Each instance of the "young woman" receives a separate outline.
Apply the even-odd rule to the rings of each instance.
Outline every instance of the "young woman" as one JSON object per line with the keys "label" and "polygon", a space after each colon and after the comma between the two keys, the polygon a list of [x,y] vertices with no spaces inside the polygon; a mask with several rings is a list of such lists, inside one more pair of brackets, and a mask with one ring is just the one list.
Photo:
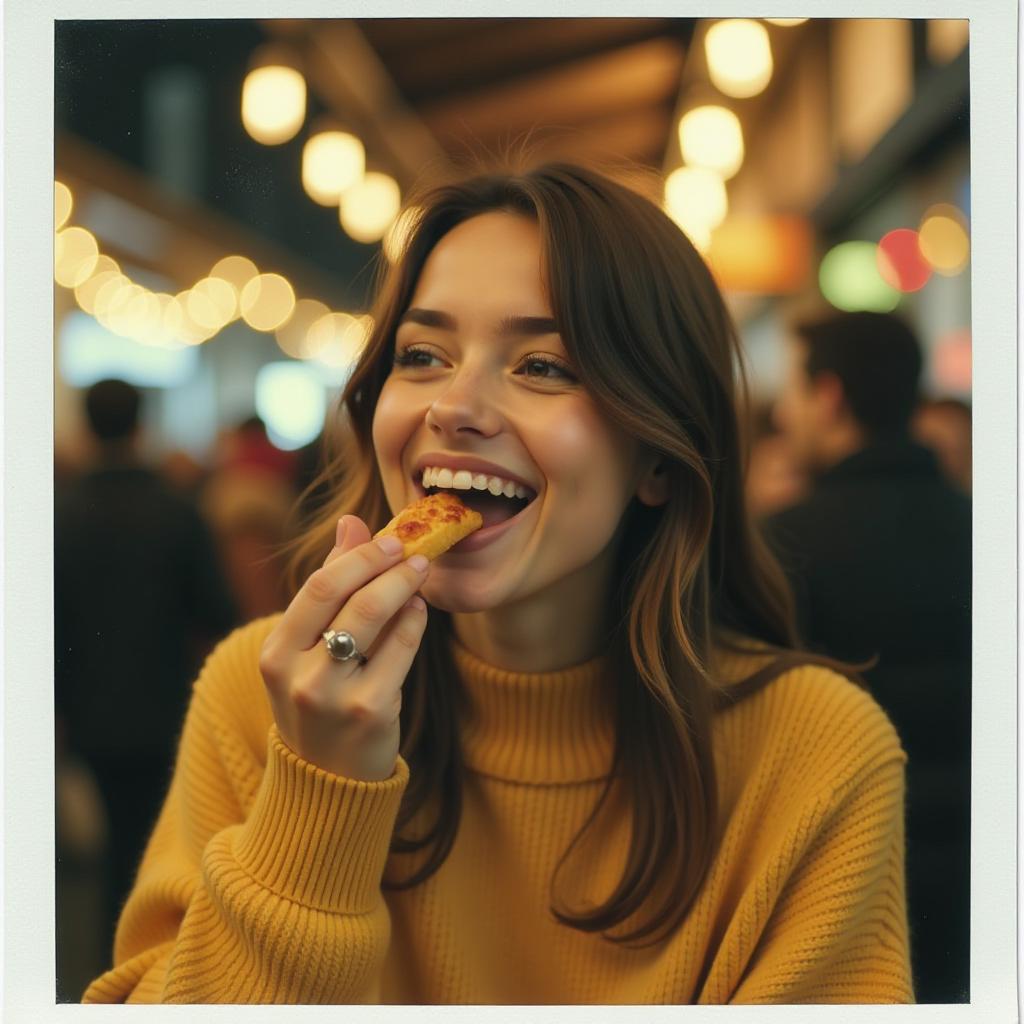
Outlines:
{"label": "young woman", "polygon": [[[210,658],[196,685],[169,794],[118,927],[114,967],[90,986],[86,1001],[488,1003],[911,1002],[903,870],[903,751],[885,714],[842,670],[797,652],[788,593],[745,514],[735,378],[739,355],[735,332],[708,270],[682,233],[650,201],[598,174],[560,164],[518,174],[482,176],[426,194],[403,256],[383,281],[372,334],[345,393],[328,508],[297,554],[297,593],[284,613],[233,633]],[[431,489],[454,489],[484,516],[484,527],[429,565],[370,538],[398,510]],[[351,634],[356,656],[336,661],[322,636],[330,629]]]}

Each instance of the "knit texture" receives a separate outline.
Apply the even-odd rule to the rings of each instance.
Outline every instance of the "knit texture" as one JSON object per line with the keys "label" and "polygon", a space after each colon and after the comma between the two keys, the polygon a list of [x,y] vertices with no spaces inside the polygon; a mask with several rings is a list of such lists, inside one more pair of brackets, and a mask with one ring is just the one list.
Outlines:
{"label": "knit texture", "polygon": [[[608,672],[600,659],[560,672],[521,675],[494,669],[456,644],[455,660],[468,700],[461,736],[467,770],[462,821],[456,843],[441,869],[423,884],[400,892],[381,889],[381,879],[408,872],[408,858],[389,856],[389,842],[410,769],[401,758],[389,780],[365,783],[331,775],[295,756],[278,736],[257,666],[260,645],[275,621],[269,618],[238,630],[212,653],[194,689],[171,786],[118,927],[113,967],[88,987],[85,1002],[584,1004],[859,1003],[912,1002],[904,887],[903,793],[905,756],[890,722],[869,695],[830,669],[808,666],[786,672],[759,692],[715,716],[713,739],[721,806],[721,841],[705,883],[684,923],[671,937],[650,948],[628,948],[562,925],[551,914],[554,868],[593,807],[610,769],[614,740]],[[558,875],[557,905],[580,910],[608,896],[618,879],[629,845],[628,811],[615,788],[608,808]],[[766,663],[764,656],[722,655],[714,671],[723,682],[737,681]]]}

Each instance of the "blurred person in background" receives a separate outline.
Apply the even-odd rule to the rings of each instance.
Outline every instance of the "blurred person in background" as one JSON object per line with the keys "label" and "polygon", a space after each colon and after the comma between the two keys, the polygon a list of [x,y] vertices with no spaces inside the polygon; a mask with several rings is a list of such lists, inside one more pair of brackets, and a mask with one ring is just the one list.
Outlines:
{"label": "blurred person in background", "polygon": [[754,410],[750,426],[750,453],[746,481],[746,492],[749,509],[756,520],[795,505],[805,495],[807,488],[807,472],[795,455],[788,438],[777,429],[772,419],[771,405],[761,405]]}
{"label": "blurred person in background", "polygon": [[935,453],[948,479],[966,494],[970,495],[972,490],[972,414],[970,406],[958,399],[952,397],[921,402],[912,419],[911,432],[915,439]]}
{"label": "blurred person in background", "polygon": [[289,539],[290,518],[297,495],[297,461],[295,453],[281,450],[272,443],[260,418],[253,415],[220,436],[216,448],[213,469],[203,486],[200,496],[200,507],[213,528],[231,589],[243,619],[247,621],[281,611],[288,601],[282,548]]}
{"label": "blurred person in background", "polygon": [[237,624],[238,618],[209,531],[193,504],[172,489],[157,472],[142,464],[139,454],[141,393],[121,380],[103,380],[90,387],[85,395],[86,420],[98,450],[94,464],[62,488],[55,505],[55,678],[59,739],[91,769],[103,798],[109,826],[109,846],[106,918],[100,925],[101,941],[109,947],[116,917],[133,880],[147,836],[167,789],[191,679],[211,645]]}
{"label": "blurred person in background", "polygon": [[877,666],[864,673],[873,694],[894,721],[908,755],[908,896],[918,1002],[952,1002],[968,1000],[971,663],[971,508],[969,499],[946,481],[934,454],[911,439],[908,427],[917,402],[922,356],[917,336],[896,316],[865,312],[837,314],[799,328],[791,342],[789,376],[775,407],[776,422],[815,481],[806,500],[765,520],[765,531],[795,586],[800,636],[811,648],[852,662],[878,657]]}

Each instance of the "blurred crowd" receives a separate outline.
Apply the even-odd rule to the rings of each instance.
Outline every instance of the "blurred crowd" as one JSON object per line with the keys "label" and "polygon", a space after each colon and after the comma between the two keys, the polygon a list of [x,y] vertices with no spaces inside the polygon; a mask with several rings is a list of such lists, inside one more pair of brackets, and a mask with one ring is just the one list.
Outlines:
{"label": "blurred crowd", "polygon": [[318,469],[319,441],[297,451],[284,451],[272,444],[262,421],[255,415],[220,434],[205,465],[183,451],[172,451],[155,463],[143,457],[143,392],[122,380],[98,381],[81,395],[89,437],[79,464],[57,459],[55,471],[55,704],[56,716],[57,972],[59,1000],[76,1001],[87,983],[109,965],[116,920],[166,792],[192,683],[212,646],[236,625],[282,610],[287,602],[284,580],[285,551],[301,520],[305,491]]}
{"label": "blurred crowd", "polygon": [[[804,645],[850,662],[873,664],[863,676],[896,727],[908,755],[906,832],[909,915],[918,1002],[954,1002],[968,999],[971,646],[971,409],[956,398],[920,399],[922,347],[897,317],[867,313],[838,315],[793,330],[788,377],[774,401],[754,409],[750,421],[749,503],[793,586]],[[318,441],[296,453],[274,447],[261,421],[253,416],[221,435],[206,465],[179,451],[150,466],[140,456],[140,392],[122,381],[101,381],[83,395],[93,448],[86,465],[58,465],[55,486],[55,583],[57,750],[57,968],[59,1001],[78,1000],[86,983],[109,966],[116,917],[169,784],[174,748],[193,680],[205,654],[233,625],[280,610],[286,603],[282,549],[296,527],[293,509],[318,468]]]}

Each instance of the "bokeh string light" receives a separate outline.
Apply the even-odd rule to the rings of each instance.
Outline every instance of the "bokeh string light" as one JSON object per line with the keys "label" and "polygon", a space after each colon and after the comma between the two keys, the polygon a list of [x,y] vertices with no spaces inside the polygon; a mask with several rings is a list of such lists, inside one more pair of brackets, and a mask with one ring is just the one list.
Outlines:
{"label": "bokeh string light", "polygon": [[707,31],[704,42],[708,73],[713,85],[726,95],[736,98],[748,98],[759,94],[766,88],[773,72],[773,60],[768,32],[759,22],[748,19],[724,19],[713,24]]}
{"label": "bokeh string light", "polygon": [[[225,326],[242,316],[248,326],[263,333],[274,333],[281,351],[294,359],[311,360],[322,342],[326,347],[325,367],[347,369],[360,350],[372,319],[334,311],[320,301],[306,298],[297,300],[291,283],[280,274],[260,273],[254,261],[235,253],[218,260],[207,275],[176,294],[152,291],[130,278],[113,258],[99,251],[99,245],[92,233],[61,218],[60,210],[72,211],[72,192],[63,182],[55,181],[54,280],[72,292],[78,308],[112,333],[150,347],[178,348],[199,345],[215,337]],[[312,326],[326,317],[334,317],[337,328],[326,338],[316,336]]]}
{"label": "bokeh string light", "polygon": [[691,166],[713,170],[726,180],[734,176],[741,167],[744,156],[744,145],[742,129],[738,117],[724,106],[708,105],[690,109],[680,120],[678,128],[680,147],[684,163]]}

